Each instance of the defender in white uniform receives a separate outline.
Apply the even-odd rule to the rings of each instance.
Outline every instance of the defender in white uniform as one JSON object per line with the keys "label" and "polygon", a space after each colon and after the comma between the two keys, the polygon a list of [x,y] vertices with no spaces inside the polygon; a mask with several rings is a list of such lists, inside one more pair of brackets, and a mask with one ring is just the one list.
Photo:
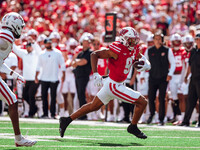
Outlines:
{"label": "defender in white uniform", "polygon": [[[4,62],[4,60],[9,54],[12,50],[13,43],[15,38],[19,38],[21,36],[21,32],[25,24],[23,19],[19,14],[12,12],[7,14],[2,18],[1,24],[0,35],[0,71],[10,75],[14,78],[20,83],[25,83],[25,81],[23,77],[14,71],[9,68]],[[27,139],[21,135],[19,127],[18,108],[18,103],[15,94],[11,91],[6,83],[0,78],[0,99],[7,103],[9,107],[9,115],[11,119],[15,135],[15,142],[16,146],[31,146],[37,143],[34,141]]]}

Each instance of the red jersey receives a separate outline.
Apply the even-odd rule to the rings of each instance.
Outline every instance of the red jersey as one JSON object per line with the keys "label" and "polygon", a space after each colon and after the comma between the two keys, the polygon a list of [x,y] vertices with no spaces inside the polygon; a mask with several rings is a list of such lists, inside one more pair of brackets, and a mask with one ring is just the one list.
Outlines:
{"label": "red jersey", "polygon": [[190,55],[192,53],[185,51],[184,53],[184,57],[185,67],[186,71],[189,65],[189,61]]}
{"label": "red jersey", "polygon": [[97,66],[98,64],[97,68],[98,72],[101,76],[107,75],[104,73],[106,73],[107,63],[107,59],[98,59],[98,63]]}
{"label": "red jersey", "polygon": [[[117,82],[121,82],[125,80],[126,80],[127,77],[131,67],[132,66],[135,59],[139,52],[139,48],[137,46],[136,50],[131,51],[130,52],[128,48],[119,42],[117,41],[118,42],[113,42],[113,43],[109,45],[109,49],[111,50],[118,55],[118,58],[116,60],[112,58],[109,58],[108,61],[108,66],[110,73],[109,72],[109,77],[113,80]],[[133,58],[131,57],[132,55],[133,57]]]}
{"label": "red jersey", "polygon": [[181,73],[181,72],[183,68],[184,57],[185,49],[182,47],[181,46],[179,50],[173,50],[172,48],[175,59],[176,64],[176,68],[174,73]]}

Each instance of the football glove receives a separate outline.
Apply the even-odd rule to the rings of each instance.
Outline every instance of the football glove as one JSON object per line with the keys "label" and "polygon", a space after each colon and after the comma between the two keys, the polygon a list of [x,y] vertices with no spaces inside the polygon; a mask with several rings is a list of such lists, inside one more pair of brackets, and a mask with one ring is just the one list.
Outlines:
{"label": "football glove", "polygon": [[139,72],[146,71],[146,70],[150,70],[151,69],[151,65],[149,61],[147,60],[145,56],[141,55],[143,56],[138,60],[140,61],[144,61],[144,64],[140,64],[137,66],[142,68],[136,70]]}
{"label": "football glove", "polygon": [[102,81],[102,77],[103,76],[99,75],[100,74],[96,72],[96,73],[93,74],[94,84],[95,86],[100,87],[103,85]]}

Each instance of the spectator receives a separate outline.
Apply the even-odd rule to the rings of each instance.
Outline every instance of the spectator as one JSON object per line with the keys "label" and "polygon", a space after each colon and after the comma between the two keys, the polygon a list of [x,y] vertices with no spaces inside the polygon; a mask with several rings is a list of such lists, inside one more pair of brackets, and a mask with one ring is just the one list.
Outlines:
{"label": "spectator", "polygon": [[[83,48],[81,52],[80,52],[76,58],[72,63],[72,66],[75,68],[74,71],[75,78],[76,88],[78,96],[80,107],[86,104],[86,95],[85,97],[86,87],[89,80],[89,76],[91,72],[90,57],[91,52],[90,47],[90,40],[88,36],[82,36],[80,39],[80,43],[82,44]],[[88,118],[85,116],[83,116],[79,119],[84,120]]]}
{"label": "spectator", "polygon": [[148,93],[149,103],[150,115],[147,121],[147,124],[151,124],[153,117],[155,113],[155,105],[156,93],[158,89],[159,91],[159,121],[160,121],[158,125],[164,125],[165,109],[165,98],[167,85],[172,76],[173,73],[175,69],[175,60],[172,52],[170,48],[163,46],[164,35],[159,32],[158,32],[154,34],[154,43],[155,45],[151,47],[146,50],[145,55],[150,62],[152,66],[151,70],[149,72],[149,89]]}
{"label": "spectator", "polygon": [[56,118],[55,109],[56,103],[56,99],[57,87],[59,82],[58,75],[59,67],[61,67],[62,73],[62,83],[65,79],[65,68],[64,59],[61,53],[61,52],[54,48],[52,48],[52,41],[48,38],[44,41],[46,49],[39,55],[38,62],[36,69],[35,82],[36,84],[39,83],[38,75],[39,75],[41,68],[41,76],[40,78],[42,91],[43,109],[43,114],[42,118],[48,118],[48,99],[47,101],[48,95],[48,90],[50,87],[51,103],[50,108],[51,118],[57,119]]}
{"label": "spectator", "polygon": [[169,24],[167,22],[167,18],[166,14],[161,14],[159,21],[157,23],[157,29],[161,29],[163,34],[165,35],[163,36],[168,36],[169,34],[169,29],[168,31]]}

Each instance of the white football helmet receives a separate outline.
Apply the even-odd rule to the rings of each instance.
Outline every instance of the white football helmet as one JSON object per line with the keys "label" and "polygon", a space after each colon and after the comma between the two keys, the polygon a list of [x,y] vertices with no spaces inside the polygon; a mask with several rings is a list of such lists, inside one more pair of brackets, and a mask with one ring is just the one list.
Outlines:
{"label": "white football helmet", "polygon": [[121,29],[119,33],[120,35],[119,41],[130,50],[132,50],[130,51],[134,50],[135,46],[139,43],[140,39],[138,34],[134,28],[130,27],[125,27]]}
{"label": "white football helmet", "polygon": [[170,39],[170,40],[172,44],[172,48],[174,48],[174,50],[179,50],[179,49],[181,45],[181,40],[182,42],[181,37],[178,33],[176,33],[172,35]]}
{"label": "white football helmet", "polygon": [[183,45],[186,51],[191,51],[193,47],[194,43],[194,40],[192,36],[188,34],[189,35],[185,35],[182,40]]}
{"label": "white football helmet", "polygon": [[22,30],[25,25],[23,18],[19,14],[15,12],[10,12],[12,13],[7,13],[2,19],[1,24],[1,28],[9,29],[13,34],[15,38],[18,38],[16,39],[20,38]]}

